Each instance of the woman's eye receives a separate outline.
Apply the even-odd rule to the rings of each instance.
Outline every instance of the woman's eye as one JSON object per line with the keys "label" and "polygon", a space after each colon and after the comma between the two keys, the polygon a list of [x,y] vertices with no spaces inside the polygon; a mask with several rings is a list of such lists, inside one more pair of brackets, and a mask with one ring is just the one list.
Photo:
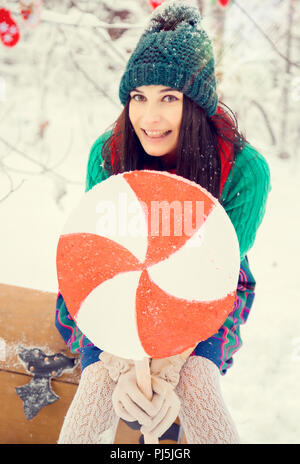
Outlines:
{"label": "woman's eye", "polygon": [[176,101],[177,99],[175,96],[171,95],[167,95],[163,98],[165,99],[166,98],[170,98],[172,102],[173,101]]}
{"label": "woman's eye", "polygon": [[144,97],[142,95],[136,94],[134,95],[133,96],[132,94],[131,99],[138,101],[141,101],[135,97]]}

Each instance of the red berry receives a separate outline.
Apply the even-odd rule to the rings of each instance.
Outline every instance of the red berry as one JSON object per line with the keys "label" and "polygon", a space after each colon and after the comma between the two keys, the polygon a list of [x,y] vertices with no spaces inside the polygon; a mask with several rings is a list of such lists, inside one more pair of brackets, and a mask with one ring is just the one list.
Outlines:
{"label": "red berry", "polygon": [[218,0],[220,5],[225,7],[229,4],[230,0]]}
{"label": "red berry", "polygon": [[155,9],[162,4],[164,0],[150,0],[150,5],[151,5],[153,9]]}

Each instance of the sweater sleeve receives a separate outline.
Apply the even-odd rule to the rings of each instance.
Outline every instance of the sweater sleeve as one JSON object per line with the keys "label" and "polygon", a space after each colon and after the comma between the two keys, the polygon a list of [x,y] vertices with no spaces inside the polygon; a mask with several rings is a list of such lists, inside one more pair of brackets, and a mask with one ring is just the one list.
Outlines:
{"label": "sweater sleeve", "polygon": [[234,165],[227,179],[222,193],[221,202],[233,224],[238,238],[240,249],[240,257],[242,262],[249,249],[253,246],[258,228],[261,223],[265,213],[267,198],[271,189],[270,180],[270,171],[267,163],[263,156],[259,153],[250,145],[246,144],[243,150],[238,154]]}
{"label": "sweater sleeve", "polygon": [[85,192],[89,191],[93,186],[101,182],[110,176],[110,172],[103,166],[104,162],[101,153],[102,147],[104,143],[108,138],[111,133],[112,132],[108,131],[100,136],[94,143],[91,148],[89,156],[87,166],[86,181]]}

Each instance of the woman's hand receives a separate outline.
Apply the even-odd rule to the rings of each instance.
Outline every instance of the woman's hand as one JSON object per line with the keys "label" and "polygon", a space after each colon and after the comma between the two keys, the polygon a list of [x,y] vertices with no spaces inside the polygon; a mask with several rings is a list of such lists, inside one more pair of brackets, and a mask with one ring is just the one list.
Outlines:
{"label": "woman's hand", "polygon": [[159,402],[161,405],[158,412],[146,423],[141,427],[141,433],[145,435],[146,434],[150,434],[158,438],[162,436],[165,432],[173,423],[176,419],[179,413],[181,404],[179,399],[174,390],[171,384],[158,377],[152,376],[152,386],[154,394],[154,399],[155,397],[159,398]]}
{"label": "woman's hand", "polygon": [[121,358],[114,355],[110,353],[103,351],[99,356],[100,360],[108,371],[110,377],[114,382],[118,382],[120,375],[125,373],[129,371],[134,365],[134,361],[130,359]]}
{"label": "woman's hand", "polygon": [[174,390],[178,383],[180,378],[180,370],[194,348],[189,348],[188,350],[178,355],[165,358],[151,360],[150,368],[152,383],[152,387],[154,394],[159,396],[162,401],[162,405],[158,413],[152,417],[149,425],[145,424],[141,429],[142,434],[150,434],[160,438],[176,419],[179,413],[181,404],[179,399]]}
{"label": "woman's hand", "polygon": [[130,422],[137,420],[141,425],[146,425],[151,426],[152,422],[151,423],[152,418],[157,417],[164,403],[164,398],[162,395],[154,393],[152,400],[148,400],[138,387],[135,368],[134,365],[128,372],[121,374],[118,381],[112,396],[112,401],[116,414],[123,419]]}
{"label": "woman's hand", "polygon": [[161,359],[152,359],[150,367],[153,396],[151,401],[140,390],[137,383],[134,361],[116,357],[107,353],[101,353],[100,358],[108,370],[111,377],[117,384],[112,396],[112,401],[116,414],[121,418],[127,421],[132,422],[137,420],[142,426],[141,431],[143,434],[148,433],[158,437],[162,436],[165,431],[169,428],[177,417],[180,409],[180,401],[174,390],[179,381],[181,368],[189,355],[193,351],[193,347],[182,354]]}
{"label": "woman's hand", "polygon": [[151,374],[164,380],[170,384],[174,388],[176,387],[179,381],[180,375],[180,370],[194,348],[190,348],[184,352],[180,354],[165,358],[157,359],[152,359],[150,367]]}

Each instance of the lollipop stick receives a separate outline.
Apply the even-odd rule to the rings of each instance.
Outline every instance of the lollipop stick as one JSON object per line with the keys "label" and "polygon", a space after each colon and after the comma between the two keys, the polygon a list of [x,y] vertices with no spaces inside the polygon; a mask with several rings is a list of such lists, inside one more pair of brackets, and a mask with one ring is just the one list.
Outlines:
{"label": "lollipop stick", "polygon": [[[153,399],[152,398],[152,390],[150,370],[149,363],[149,358],[145,358],[140,361],[135,361],[136,375],[137,379],[137,383],[140,389],[149,400]],[[154,437],[150,434],[144,434],[144,444],[158,444],[159,442],[157,437]]]}

